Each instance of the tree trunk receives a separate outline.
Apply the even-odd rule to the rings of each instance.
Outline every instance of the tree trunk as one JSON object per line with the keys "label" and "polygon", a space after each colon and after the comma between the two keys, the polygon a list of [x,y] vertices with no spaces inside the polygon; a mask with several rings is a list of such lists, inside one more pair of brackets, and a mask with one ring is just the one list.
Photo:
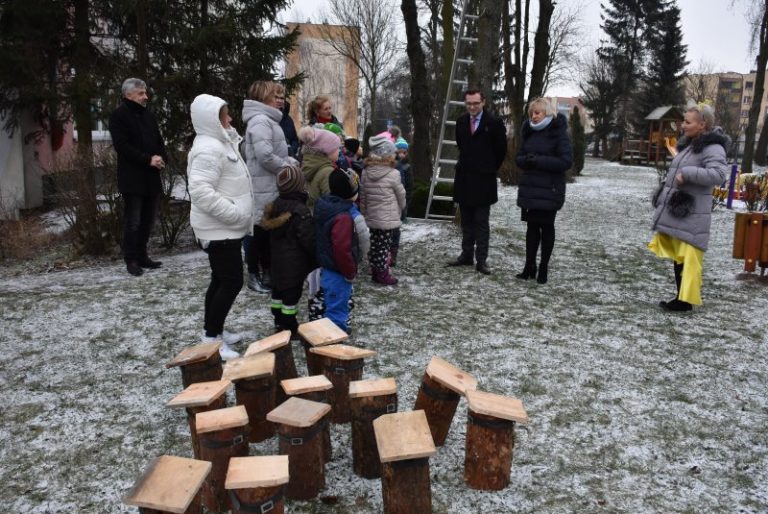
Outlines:
{"label": "tree trunk", "polygon": [[754,159],[755,163],[761,166],[765,166],[768,161],[767,159],[768,147],[768,124],[764,119],[764,123],[759,136],[755,152]]}
{"label": "tree trunk", "polygon": [[414,178],[424,180],[430,180],[431,176],[430,120],[432,111],[431,99],[428,84],[424,53],[421,47],[418,13],[415,0],[402,0],[401,8],[404,18],[407,41],[407,52],[410,64],[411,78],[411,93],[410,110],[414,125],[413,144],[410,154]]}
{"label": "tree trunk", "polygon": [[529,92],[529,101],[543,95],[544,79],[548,61],[550,56],[549,33],[551,20],[554,9],[554,5],[552,0],[539,0],[539,19],[536,34],[534,40],[534,54]]}
{"label": "tree trunk", "polygon": [[480,86],[486,101],[486,105],[490,110],[494,110],[493,103],[493,83],[499,69],[499,55],[498,51],[501,27],[502,10],[503,2],[496,0],[480,0],[480,16],[478,20],[478,34],[482,36],[478,38],[475,49],[473,75],[473,82]]}
{"label": "tree trunk", "polygon": [[137,0],[135,9],[137,28],[137,46],[136,50],[137,58],[137,75],[146,81],[147,78],[147,72],[149,65],[148,48],[147,44],[148,40],[147,29],[147,0]]}
{"label": "tree trunk", "polygon": [[757,69],[755,81],[755,87],[752,104],[749,113],[749,119],[745,135],[745,146],[742,164],[742,172],[751,174],[753,161],[755,137],[758,119],[760,114],[761,106],[764,90],[764,84],[766,68],[768,61],[768,7],[764,5],[759,34],[759,51],[757,59]]}

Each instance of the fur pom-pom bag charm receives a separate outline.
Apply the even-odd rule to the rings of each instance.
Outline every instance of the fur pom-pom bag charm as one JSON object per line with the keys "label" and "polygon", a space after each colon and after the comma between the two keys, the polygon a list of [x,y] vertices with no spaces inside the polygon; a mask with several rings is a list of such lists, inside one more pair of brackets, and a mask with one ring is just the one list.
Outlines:
{"label": "fur pom-pom bag charm", "polygon": [[670,195],[667,205],[667,209],[671,215],[677,218],[684,218],[688,216],[693,212],[695,200],[691,194],[676,188]]}

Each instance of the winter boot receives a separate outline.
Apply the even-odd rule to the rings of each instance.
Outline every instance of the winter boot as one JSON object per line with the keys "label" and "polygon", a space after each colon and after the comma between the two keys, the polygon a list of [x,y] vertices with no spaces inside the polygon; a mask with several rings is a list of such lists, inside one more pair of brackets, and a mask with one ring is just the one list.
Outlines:
{"label": "winter boot", "polygon": [[281,314],[283,306],[282,302],[279,300],[275,300],[273,299],[270,305],[270,309],[274,319],[274,328],[276,333],[282,331],[284,328],[282,322],[282,314]]}
{"label": "winter boot", "polygon": [[281,313],[281,324],[283,329],[291,331],[291,340],[298,340],[298,331],[297,310],[297,306],[289,306],[283,305]]}
{"label": "winter boot", "polygon": [[249,273],[249,277],[247,283],[247,287],[253,291],[259,293],[267,293],[271,292],[271,289],[265,286],[261,278],[258,273]]}
{"label": "winter boot", "polygon": [[396,285],[399,281],[391,275],[389,270],[384,270],[377,270],[373,272],[372,280],[377,283],[384,285]]}
{"label": "winter boot", "polygon": [[516,278],[525,280],[532,279],[536,277],[537,269],[535,261],[532,262],[526,261],[524,268],[522,272],[515,275]]}
{"label": "winter boot", "polygon": [[548,263],[540,263],[538,270],[538,275],[537,273],[536,279],[537,283],[542,284],[547,283],[548,277]]}

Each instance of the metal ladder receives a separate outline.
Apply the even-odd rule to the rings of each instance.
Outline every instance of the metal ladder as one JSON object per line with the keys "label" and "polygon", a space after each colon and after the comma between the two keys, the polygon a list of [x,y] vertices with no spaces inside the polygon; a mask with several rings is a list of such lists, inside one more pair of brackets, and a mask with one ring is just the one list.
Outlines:
{"label": "metal ladder", "polygon": [[[461,13],[458,35],[456,41],[454,54],[442,117],[437,149],[435,155],[433,170],[425,215],[425,219],[440,220],[450,220],[454,218],[454,214],[450,215],[431,213],[433,202],[453,202],[453,197],[447,196],[435,195],[436,184],[445,183],[454,184],[454,178],[445,176],[447,170],[442,170],[443,166],[454,171],[453,175],[455,176],[455,167],[458,161],[455,155],[444,155],[448,153],[456,154],[458,149],[456,141],[446,139],[446,127],[455,127],[456,123],[451,115],[451,107],[465,107],[464,100],[452,99],[452,94],[459,93],[468,86],[467,74],[469,65],[474,64],[474,59],[460,58],[464,43],[477,43],[477,37],[468,37],[466,34],[468,26],[467,21],[477,21],[479,16],[467,12],[471,4],[476,3],[471,0],[464,0]],[[457,79],[457,70],[459,65],[463,66],[463,79]]]}

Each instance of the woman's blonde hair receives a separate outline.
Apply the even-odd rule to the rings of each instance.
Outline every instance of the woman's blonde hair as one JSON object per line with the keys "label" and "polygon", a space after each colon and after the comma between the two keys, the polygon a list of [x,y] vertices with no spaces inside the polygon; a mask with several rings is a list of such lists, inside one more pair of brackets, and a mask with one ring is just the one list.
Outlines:
{"label": "woman's blonde hair", "polygon": [[312,119],[317,117],[317,113],[324,103],[330,102],[330,97],[323,95],[318,95],[308,103],[306,112],[306,116],[307,122]]}
{"label": "woman's blonde hair", "polygon": [[715,121],[714,112],[711,106],[706,104],[692,104],[687,107],[686,112],[692,112],[697,113],[700,119],[704,121],[705,125],[705,129],[708,131],[714,127]]}
{"label": "woman's blonde hair", "polygon": [[530,101],[528,105],[527,111],[529,118],[532,114],[532,112],[535,107],[539,107],[545,114],[547,116],[553,116],[555,113],[553,108],[550,102],[546,99],[542,97],[538,97]]}
{"label": "woman's blonde hair", "polygon": [[364,166],[378,165],[382,165],[394,168],[396,164],[396,156],[394,155],[383,157],[377,157],[370,155],[364,159]]}
{"label": "woman's blonde hair", "polygon": [[284,94],[285,90],[284,86],[278,82],[270,81],[255,81],[250,85],[248,92],[248,98],[259,102],[266,103],[279,94]]}

